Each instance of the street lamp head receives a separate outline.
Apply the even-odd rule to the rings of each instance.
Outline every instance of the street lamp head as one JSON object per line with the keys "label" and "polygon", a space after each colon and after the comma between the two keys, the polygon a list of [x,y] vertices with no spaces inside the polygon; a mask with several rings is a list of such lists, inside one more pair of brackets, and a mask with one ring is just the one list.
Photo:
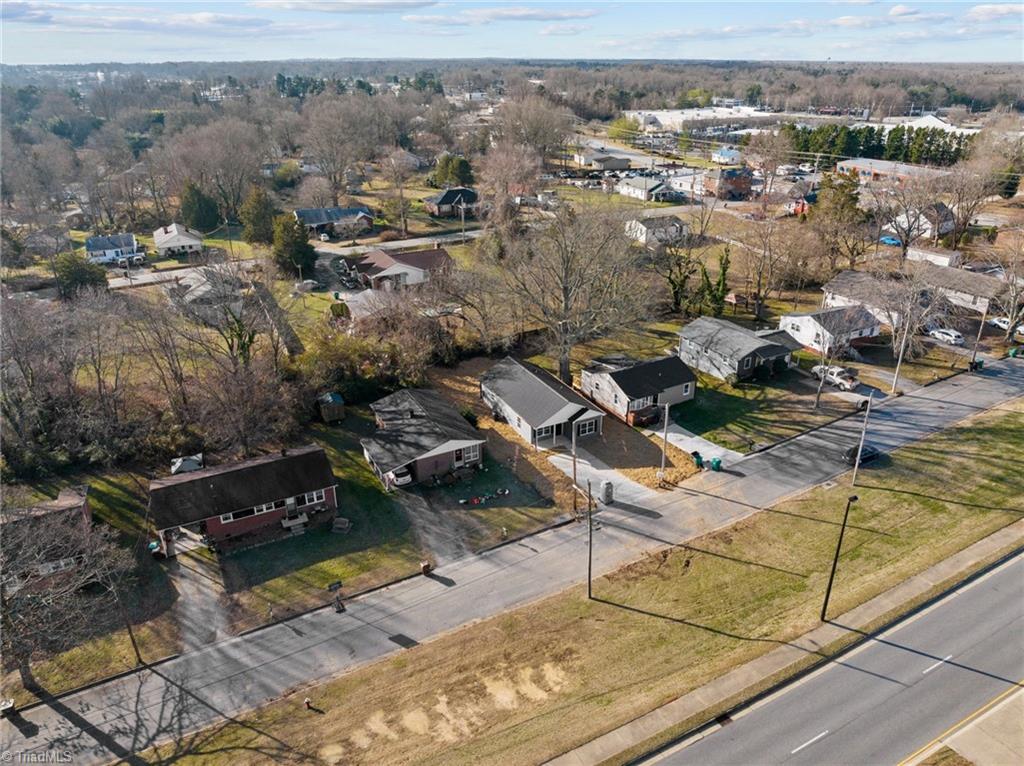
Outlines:
{"label": "street lamp head", "polygon": [[859,498],[858,497],[857,495],[851,495],[848,499],[850,503],[857,502]]}

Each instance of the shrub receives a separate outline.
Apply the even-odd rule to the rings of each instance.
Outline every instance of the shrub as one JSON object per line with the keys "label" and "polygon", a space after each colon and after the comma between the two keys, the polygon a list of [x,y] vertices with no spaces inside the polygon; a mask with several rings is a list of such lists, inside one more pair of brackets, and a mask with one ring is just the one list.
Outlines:
{"label": "shrub", "polygon": [[471,425],[475,428],[478,426],[478,417],[476,413],[471,409],[467,407],[461,410],[461,414],[467,421]]}
{"label": "shrub", "polygon": [[389,242],[399,240],[403,238],[401,233],[399,231],[388,229],[380,233],[379,238],[381,242]]}

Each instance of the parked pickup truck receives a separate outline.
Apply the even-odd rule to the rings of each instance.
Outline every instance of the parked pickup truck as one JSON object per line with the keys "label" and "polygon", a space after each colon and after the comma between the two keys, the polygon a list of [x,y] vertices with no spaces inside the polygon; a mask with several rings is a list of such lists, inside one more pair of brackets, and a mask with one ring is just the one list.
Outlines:
{"label": "parked pickup truck", "polygon": [[843,391],[853,391],[859,385],[859,381],[847,370],[840,366],[834,366],[817,365],[812,368],[811,373],[815,378],[820,380],[824,378],[825,382]]}

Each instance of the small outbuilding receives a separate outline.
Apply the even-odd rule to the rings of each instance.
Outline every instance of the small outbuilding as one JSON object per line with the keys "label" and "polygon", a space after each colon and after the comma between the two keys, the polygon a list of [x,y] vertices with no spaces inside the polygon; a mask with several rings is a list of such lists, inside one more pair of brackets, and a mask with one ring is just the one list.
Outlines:
{"label": "small outbuilding", "polygon": [[329,392],[323,394],[318,397],[318,405],[321,418],[325,423],[330,423],[340,421],[345,418],[345,403],[341,394],[337,392]]}

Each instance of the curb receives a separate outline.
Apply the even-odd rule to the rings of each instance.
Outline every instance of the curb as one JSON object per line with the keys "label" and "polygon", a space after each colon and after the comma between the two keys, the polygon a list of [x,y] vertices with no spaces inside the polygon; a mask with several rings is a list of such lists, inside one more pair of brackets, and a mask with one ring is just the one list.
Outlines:
{"label": "curb", "polygon": [[473,555],[480,556],[509,545],[517,543],[523,540],[576,522],[572,514],[566,513],[559,517],[553,522],[541,528],[526,532],[491,545],[476,551]]}
{"label": "curb", "polygon": [[[825,666],[834,663],[877,636],[903,623],[942,600],[958,589],[967,585],[1024,553],[1024,545],[1019,545],[1012,550],[1000,556],[995,560],[966,576],[958,579],[911,609],[887,621],[868,633],[862,633],[860,637],[837,652],[821,658],[812,664],[781,680],[715,716],[675,736],[671,740],[623,762],[631,766],[671,749],[687,739],[704,732],[725,717],[732,718],[748,708],[796,683]],[[847,631],[848,635],[858,631]]]}

